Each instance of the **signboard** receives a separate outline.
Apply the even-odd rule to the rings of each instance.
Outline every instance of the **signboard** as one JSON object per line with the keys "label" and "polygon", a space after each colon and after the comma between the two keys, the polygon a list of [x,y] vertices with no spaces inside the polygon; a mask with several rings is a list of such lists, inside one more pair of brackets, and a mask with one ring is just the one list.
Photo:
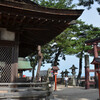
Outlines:
{"label": "signboard", "polygon": [[55,72],[54,75],[57,75],[58,73],[59,72]]}
{"label": "signboard", "polygon": [[48,70],[48,77],[53,77],[53,69],[52,71],[50,67]]}

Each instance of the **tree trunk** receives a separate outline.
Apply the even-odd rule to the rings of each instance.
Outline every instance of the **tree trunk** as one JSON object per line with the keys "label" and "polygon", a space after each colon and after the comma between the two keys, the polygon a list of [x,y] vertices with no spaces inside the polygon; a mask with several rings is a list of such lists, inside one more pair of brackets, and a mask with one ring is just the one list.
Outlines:
{"label": "tree trunk", "polygon": [[38,63],[38,67],[36,77],[37,82],[39,79],[39,75],[42,62],[43,56],[41,52],[41,46],[38,46],[38,60],[39,58]]}
{"label": "tree trunk", "polygon": [[30,64],[32,68],[32,83],[34,80],[34,71],[37,64],[37,58],[35,56],[35,60],[34,58],[33,60],[31,55]]}
{"label": "tree trunk", "polygon": [[83,55],[83,50],[80,55],[79,62],[79,72],[77,78],[77,86],[79,83],[79,81],[81,77],[82,71],[82,61],[83,57],[82,59]]}
{"label": "tree trunk", "polygon": [[32,82],[34,82],[34,75],[35,65],[32,70]]}
{"label": "tree trunk", "polygon": [[55,54],[54,64],[52,65],[57,66],[58,59],[61,52],[61,48],[60,50],[59,48],[58,53]]}

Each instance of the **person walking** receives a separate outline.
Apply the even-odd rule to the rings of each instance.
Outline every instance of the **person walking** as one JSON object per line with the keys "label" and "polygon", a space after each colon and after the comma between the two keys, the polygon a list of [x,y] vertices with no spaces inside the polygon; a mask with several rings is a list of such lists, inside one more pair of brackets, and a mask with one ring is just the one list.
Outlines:
{"label": "person walking", "polygon": [[65,88],[68,84],[68,76],[66,75],[64,79],[65,81]]}

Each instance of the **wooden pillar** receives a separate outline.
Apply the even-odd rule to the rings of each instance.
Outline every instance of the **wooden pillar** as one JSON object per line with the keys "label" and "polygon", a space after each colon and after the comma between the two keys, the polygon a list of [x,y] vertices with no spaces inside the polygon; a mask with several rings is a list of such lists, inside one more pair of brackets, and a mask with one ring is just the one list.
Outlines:
{"label": "wooden pillar", "polygon": [[95,64],[96,66],[96,71],[98,74],[98,86],[99,88],[98,87],[99,91],[99,99],[96,100],[100,100],[100,64]]}
{"label": "wooden pillar", "polygon": [[[97,45],[99,44],[94,42],[93,44],[94,54],[94,58],[97,58],[98,56],[98,52]],[[95,73],[95,88],[98,88],[98,75],[96,71]],[[96,70],[96,65],[94,65],[95,69]]]}
{"label": "wooden pillar", "polygon": [[57,89],[57,74],[55,72],[55,92]]}
{"label": "wooden pillar", "polygon": [[13,47],[12,54],[12,73],[11,76],[12,74],[11,78],[12,76],[11,82],[16,82],[18,77],[18,62],[19,48],[19,34],[17,32],[15,35],[15,43]]}
{"label": "wooden pillar", "polygon": [[100,73],[98,71],[98,79],[99,91],[99,100],[100,100]]}
{"label": "wooden pillar", "polygon": [[89,79],[89,55],[85,55],[85,89],[89,89],[90,88]]}
{"label": "wooden pillar", "polygon": [[98,43],[93,43],[94,55],[95,58],[99,57],[98,56],[98,51],[97,47]]}

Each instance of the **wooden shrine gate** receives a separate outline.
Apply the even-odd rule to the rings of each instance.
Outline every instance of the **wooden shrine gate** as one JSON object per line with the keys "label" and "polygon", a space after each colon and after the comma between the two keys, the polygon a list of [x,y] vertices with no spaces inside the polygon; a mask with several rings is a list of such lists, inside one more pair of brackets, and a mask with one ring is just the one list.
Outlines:
{"label": "wooden shrine gate", "polygon": [[[100,42],[100,37],[86,41],[86,43],[87,45],[93,45],[93,49],[92,50],[88,50],[89,53],[93,53],[94,54],[94,60],[95,58],[98,58],[98,51],[100,51],[100,47],[98,47],[98,44]],[[98,75],[96,71],[96,65],[94,65],[94,70],[91,70],[89,71],[88,67],[89,68],[88,66],[89,66],[89,60],[86,59],[86,61],[88,61],[88,62],[86,62],[87,65],[84,66],[87,66],[86,70],[87,70],[87,73],[92,71],[95,72],[95,76],[94,77],[95,77],[95,88],[98,88]],[[89,77],[88,75],[86,77]],[[89,86],[88,84],[87,86]],[[92,64],[94,64],[92,63]],[[88,81],[88,79],[87,80]],[[88,58],[89,59],[89,58]],[[87,88],[88,88],[88,87]]]}
{"label": "wooden shrine gate", "polygon": [[[89,60],[89,55],[85,55],[85,89],[89,89],[91,84],[92,85],[95,87],[95,80],[94,81],[90,81],[90,73],[93,72],[94,72],[95,75],[95,68],[94,70],[92,69],[93,70],[90,69]],[[93,77],[95,78],[95,76]]]}

